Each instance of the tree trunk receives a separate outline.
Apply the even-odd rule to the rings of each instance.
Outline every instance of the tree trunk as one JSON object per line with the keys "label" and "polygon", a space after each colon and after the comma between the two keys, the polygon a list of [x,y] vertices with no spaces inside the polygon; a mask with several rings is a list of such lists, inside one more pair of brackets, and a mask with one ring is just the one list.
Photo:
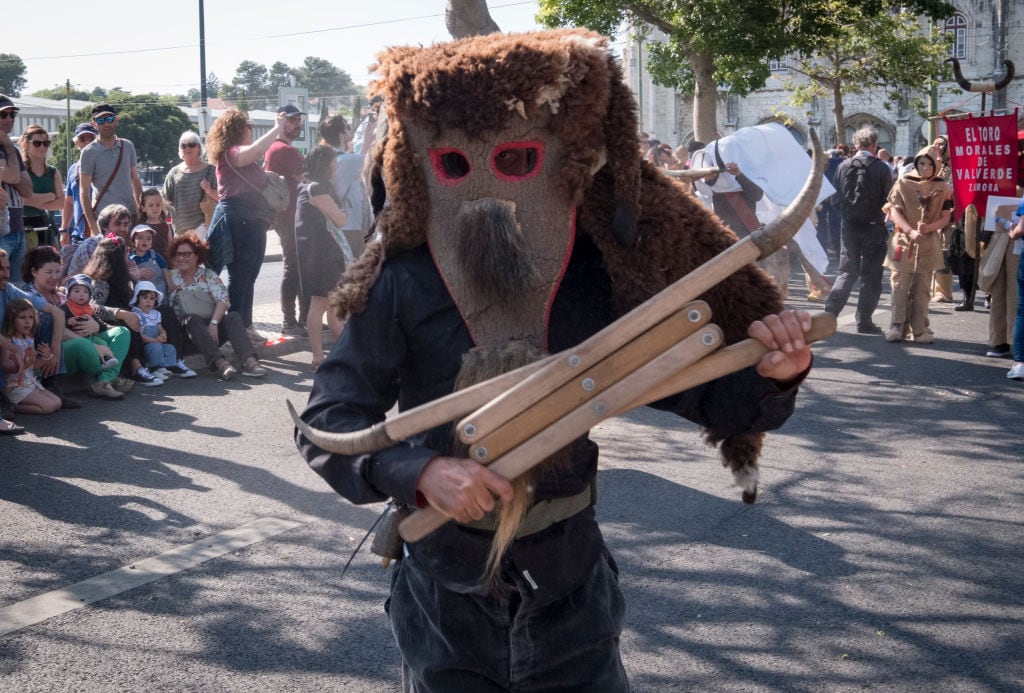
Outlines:
{"label": "tree trunk", "polygon": [[714,78],[714,61],[711,55],[693,52],[690,57],[695,77],[695,82],[693,102],[693,126],[695,139],[708,143],[718,138],[717,121],[717,85]]}
{"label": "tree trunk", "polygon": [[490,16],[486,0],[447,0],[445,15],[446,27],[453,38],[457,39],[490,33],[499,32],[500,29]]}
{"label": "tree trunk", "polygon": [[836,137],[835,144],[845,143],[845,128],[844,124],[845,120],[841,84],[837,79],[832,85],[834,107],[835,127]]}

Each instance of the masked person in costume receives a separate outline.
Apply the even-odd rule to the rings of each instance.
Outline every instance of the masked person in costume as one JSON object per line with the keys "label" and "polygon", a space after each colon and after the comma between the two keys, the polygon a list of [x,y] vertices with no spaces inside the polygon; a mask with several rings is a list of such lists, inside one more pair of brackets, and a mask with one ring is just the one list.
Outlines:
{"label": "masked person in costume", "polygon": [[[605,38],[585,31],[567,30],[519,35],[497,34],[428,47],[396,47],[381,55],[374,92],[383,95],[387,129],[374,153],[373,197],[377,236],[345,274],[331,300],[341,316],[349,318],[343,333],[319,369],[302,421],[320,431],[355,432],[382,421],[396,401],[402,411],[430,402],[495,371],[574,346],[738,240],[680,185],[640,159],[635,104]],[[337,492],[356,504],[393,499],[412,508],[430,505],[452,521],[400,551],[386,608],[403,662],[404,689],[419,691],[626,691],[628,687],[618,648],[624,612],[615,563],[604,545],[593,507],[598,447],[584,435],[512,483],[474,460],[453,443],[451,426],[441,426],[397,445],[353,456],[321,449],[297,430],[295,441],[308,462]],[[810,316],[783,310],[778,293],[762,269],[749,265],[703,294],[729,343],[753,336],[772,349],[759,364],[661,401],[657,405],[699,423],[747,489],[755,478],[764,431],[780,427],[793,411],[797,386],[810,368],[811,355],[802,338]],[[803,199],[794,228],[813,207],[814,199]]]}
{"label": "masked person in costume", "polygon": [[925,147],[914,158],[914,170],[898,179],[890,192],[888,200],[889,210],[896,228],[889,241],[890,250],[885,263],[891,272],[892,301],[893,305],[891,323],[885,339],[891,342],[904,340],[909,331],[916,343],[933,343],[935,339],[928,322],[928,306],[931,295],[931,278],[933,273],[944,266],[941,232],[950,221],[952,193],[951,185],[938,174],[941,166],[941,157],[935,147]]}

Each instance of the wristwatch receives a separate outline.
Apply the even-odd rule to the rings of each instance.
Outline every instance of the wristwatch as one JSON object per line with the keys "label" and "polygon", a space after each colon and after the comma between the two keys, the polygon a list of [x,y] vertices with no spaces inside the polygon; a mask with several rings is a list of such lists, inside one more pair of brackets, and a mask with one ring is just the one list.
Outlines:
{"label": "wristwatch", "polygon": [[211,319],[209,324],[215,326],[217,326],[219,323],[220,322],[216,319]]}

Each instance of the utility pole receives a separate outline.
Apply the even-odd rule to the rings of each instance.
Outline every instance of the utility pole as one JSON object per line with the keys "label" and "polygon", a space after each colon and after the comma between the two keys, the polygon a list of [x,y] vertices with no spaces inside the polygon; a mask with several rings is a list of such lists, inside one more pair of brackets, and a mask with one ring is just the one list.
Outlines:
{"label": "utility pole", "polygon": [[66,146],[65,151],[65,167],[64,172],[66,176],[71,164],[71,152],[73,132],[76,125],[71,119],[71,112],[70,97],[71,93],[70,84],[70,80],[66,78],[66,115],[65,142]]}
{"label": "utility pole", "polygon": [[208,129],[207,90],[207,80],[205,52],[205,23],[204,0],[198,0],[199,12],[199,33],[200,67],[201,74],[200,79],[200,104],[197,114],[198,127],[201,139],[205,141],[206,133]]}

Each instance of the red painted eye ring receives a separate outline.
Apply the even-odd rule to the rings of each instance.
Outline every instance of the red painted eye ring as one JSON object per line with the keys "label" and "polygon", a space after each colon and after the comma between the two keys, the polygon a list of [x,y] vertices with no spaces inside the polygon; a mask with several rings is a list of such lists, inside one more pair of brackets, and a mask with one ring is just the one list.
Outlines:
{"label": "red painted eye ring", "polygon": [[[492,170],[499,179],[507,181],[524,181],[536,176],[542,168],[544,155],[544,143],[540,141],[529,140],[529,141],[508,142],[499,145],[493,150],[490,161]],[[523,152],[523,156],[514,163],[498,165],[498,157],[502,154],[511,150],[519,150]]]}

